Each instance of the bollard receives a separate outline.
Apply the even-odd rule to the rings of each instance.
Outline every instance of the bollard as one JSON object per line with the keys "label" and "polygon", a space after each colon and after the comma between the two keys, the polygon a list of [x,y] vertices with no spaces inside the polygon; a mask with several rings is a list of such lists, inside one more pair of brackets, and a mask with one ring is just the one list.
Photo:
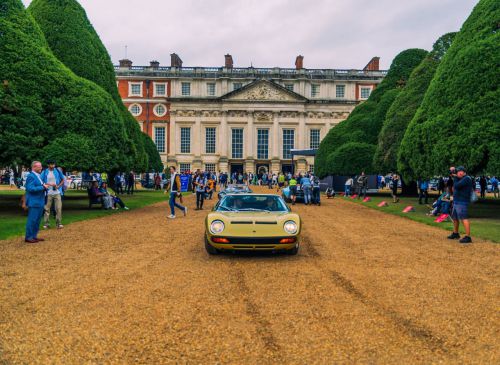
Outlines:
{"label": "bollard", "polygon": [[448,214],[442,214],[440,215],[436,218],[434,222],[439,223],[443,222],[444,221],[448,218]]}
{"label": "bollard", "polygon": [[389,204],[385,201],[380,202],[377,206],[380,207],[387,207],[388,205]]}
{"label": "bollard", "polygon": [[366,196],[363,200],[363,202],[370,202],[371,200],[371,198],[367,197]]}
{"label": "bollard", "polygon": [[407,206],[407,207],[403,209],[403,211],[404,213],[415,212],[415,208],[412,206]]}

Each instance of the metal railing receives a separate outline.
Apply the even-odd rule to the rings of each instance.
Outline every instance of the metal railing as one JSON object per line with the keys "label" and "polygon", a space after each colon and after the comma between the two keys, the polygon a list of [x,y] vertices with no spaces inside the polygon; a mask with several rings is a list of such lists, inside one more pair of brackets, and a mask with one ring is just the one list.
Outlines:
{"label": "metal railing", "polygon": [[387,70],[373,71],[369,71],[353,69],[306,69],[284,68],[256,68],[252,67],[244,68],[203,67],[184,67],[180,68],[163,66],[154,68],[150,66],[136,66],[126,67],[114,66],[115,72],[121,76],[147,76],[173,78],[186,77],[211,78],[246,78],[265,77],[281,79],[291,78],[294,79],[370,79],[377,80],[383,78],[387,74]]}

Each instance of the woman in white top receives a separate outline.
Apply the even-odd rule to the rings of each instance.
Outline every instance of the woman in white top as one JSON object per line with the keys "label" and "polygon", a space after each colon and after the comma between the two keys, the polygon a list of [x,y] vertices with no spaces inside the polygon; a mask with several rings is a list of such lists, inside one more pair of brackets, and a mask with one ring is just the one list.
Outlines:
{"label": "woman in white top", "polygon": [[353,180],[350,176],[345,183],[345,192],[344,196],[350,196],[351,192],[351,188],[353,183]]}

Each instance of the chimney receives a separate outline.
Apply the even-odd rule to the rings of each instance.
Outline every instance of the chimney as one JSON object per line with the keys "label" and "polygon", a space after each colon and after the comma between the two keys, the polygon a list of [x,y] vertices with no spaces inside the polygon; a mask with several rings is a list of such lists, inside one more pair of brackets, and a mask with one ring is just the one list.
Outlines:
{"label": "chimney", "polygon": [[183,63],[180,57],[175,53],[171,54],[171,67],[182,68],[182,63]]}
{"label": "chimney", "polygon": [[295,65],[297,70],[303,69],[303,62],[304,56],[300,55],[299,54],[296,58]]}
{"label": "chimney", "polygon": [[233,59],[231,55],[230,54],[226,54],[225,57],[225,68],[230,69],[234,68],[233,67]]}
{"label": "chimney", "polygon": [[379,63],[380,57],[373,57],[369,62],[363,69],[365,71],[379,71]]}
{"label": "chimney", "polygon": [[151,61],[150,64],[150,68],[157,70],[159,68],[160,64],[158,61]]}
{"label": "chimney", "polygon": [[129,68],[129,70],[132,66],[132,61],[128,59],[121,59],[123,60],[119,60],[119,64],[120,68]]}

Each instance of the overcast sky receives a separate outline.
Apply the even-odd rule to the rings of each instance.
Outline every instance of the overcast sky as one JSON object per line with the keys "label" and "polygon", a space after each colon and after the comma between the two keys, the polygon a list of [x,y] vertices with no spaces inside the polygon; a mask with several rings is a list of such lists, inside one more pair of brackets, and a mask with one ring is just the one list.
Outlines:
{"label": "overcast sky", "polygon": [[[152,60],[158,60],[163,65],[170,65],[170,54],[174,52],[180,55],[185,66],[223,66],[225,53],[232,54],[235,67],[294,67],[295,57],[299,54],[304,55],[304,68],[363,68],[373,55],[381,57],[381,68],[387,69],[395,55],[406,48],[422,48],[429,50],[436,39],[445,32],[458,31],[478,0],[180,0],[79,0],[108,50],[115,64],[125,56],[125,45],[128,50],[128,57],[136,65],[146,65]],[[27,6],[31,0],[22,0]]]}

